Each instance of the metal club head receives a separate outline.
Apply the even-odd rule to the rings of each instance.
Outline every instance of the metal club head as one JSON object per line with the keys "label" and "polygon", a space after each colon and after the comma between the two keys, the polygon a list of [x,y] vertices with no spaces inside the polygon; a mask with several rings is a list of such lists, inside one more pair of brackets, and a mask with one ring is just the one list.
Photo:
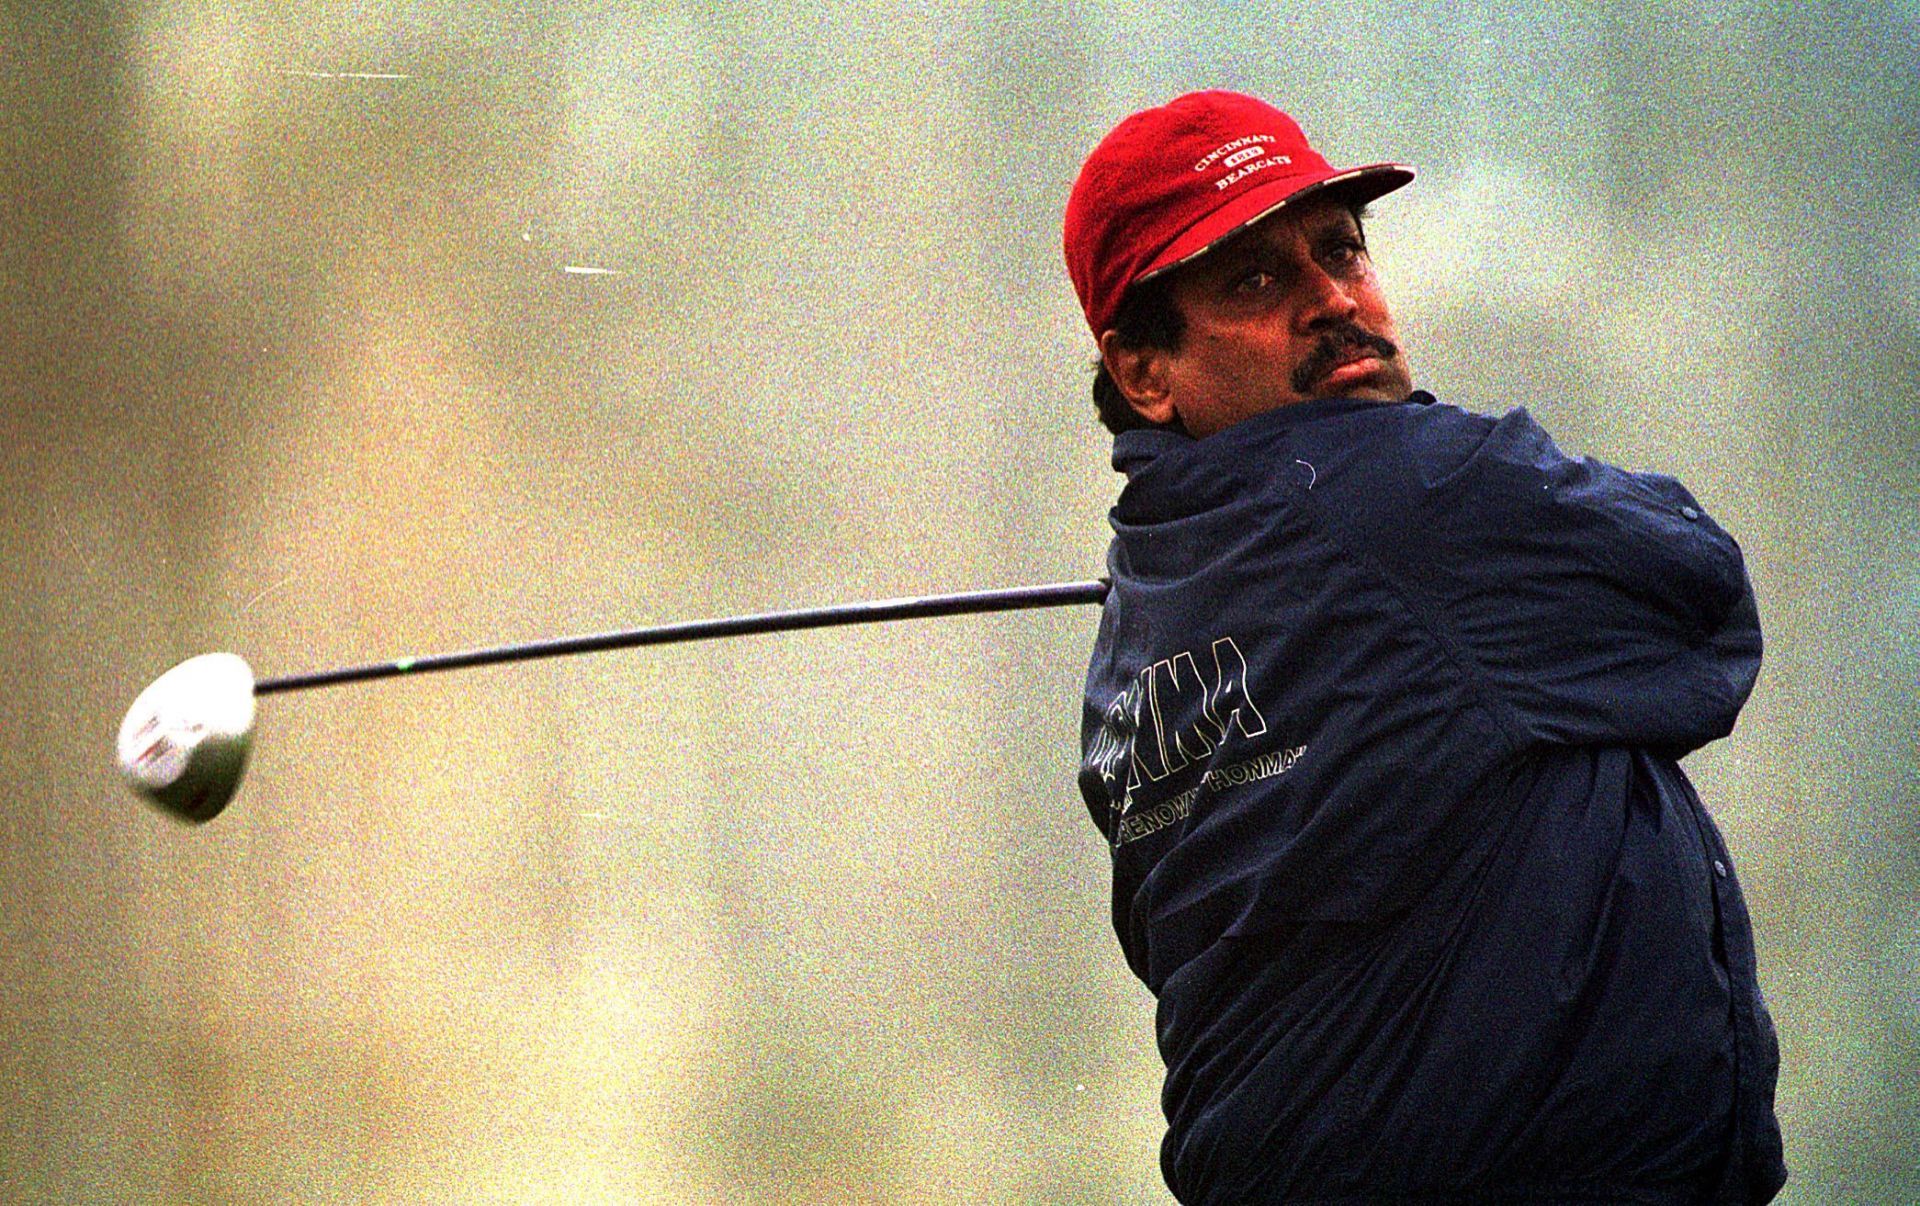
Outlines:
{"label": "metal club head", "polygon": [[233,653],[209,653],[190,658],[167,671],[139,694],[121,723],[117,744],[119,768],[134,789],[166,813],[191,822],[204,822],[221,813],[238,788],[250,747],[255,715],[255,680],[248,663]]}

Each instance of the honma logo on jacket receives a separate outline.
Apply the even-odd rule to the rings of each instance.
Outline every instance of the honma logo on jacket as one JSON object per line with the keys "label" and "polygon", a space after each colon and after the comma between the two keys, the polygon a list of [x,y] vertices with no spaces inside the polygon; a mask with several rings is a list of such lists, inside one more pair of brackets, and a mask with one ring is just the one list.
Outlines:
{"label": "honma logo on jacket", "polygon": [[[1125,819],[1132,810],[1138,788],[1160,782],[1211,756],[1235,729],[1248,738],[1265,735],[1269,725],[1249,694],[1246,658],[1232,637],[1221,637],[1204,653],[1184,652],[1148,665],[1104,708],[1101,727],[1089,746],[1084,763],[1106,783],[1114,812]],[[1305,752],[1303,745],[1207,772],[1200,783],[1140,816],[1129,818],[1114,831],[1115,844],[1151,833],[1187,815],[1200,789],[1235,785],[1285,771]]]}

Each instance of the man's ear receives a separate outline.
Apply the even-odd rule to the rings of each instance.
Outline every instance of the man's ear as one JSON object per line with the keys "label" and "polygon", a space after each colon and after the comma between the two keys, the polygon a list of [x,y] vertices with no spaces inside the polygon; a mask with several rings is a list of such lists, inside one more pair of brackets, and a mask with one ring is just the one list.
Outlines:
{"label": "man's ear", "polygon": [[1100,338],[1101,359],[1108,373],[1133,410],[1145,421],[1157,425],[1167,425],[1176,421],[1177,415],[1171,399],[1166,350],[1149,346],[1129,347],[1122,344],[1117,330],[1108,329]]}

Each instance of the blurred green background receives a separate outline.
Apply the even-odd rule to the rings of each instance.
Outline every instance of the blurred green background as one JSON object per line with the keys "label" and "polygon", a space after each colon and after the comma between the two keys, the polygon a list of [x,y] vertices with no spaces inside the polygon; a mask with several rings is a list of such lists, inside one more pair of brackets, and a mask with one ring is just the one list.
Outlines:
{"label": "blurred green background", "polygon": [[1783,1051],[1780,1099],[1795,1203],[1920,1202],[1920,420],[1920,5],[1900,4],[611,4],[361,3],[8,3],[0,12],[0,619],[0,891],[0,1197],[8,1201],[1163,1202],[1151,999],[1127,974],[1107,925],[1104,849],[1074,792],[1078,685],[1095,618],[1088,609],[857,629],[501,668],[265,700],[252,773],[227,815],[191,831],[137,804],[112,768],[118,717],[144,683],[190,653],[232,648],[264,674],[660,620],[1097,574],[1116,482],[1087,398],[1091,346],[1058,260],[1059,215],[1079,160],[1118,117],[1196,86],[1235,86],[1291,108],[1335,161],[1408,160],[1421,180],[1378,205],[1369,233],[1421,386],[1479,410],[1526,403],[1571,448],[1683,477],[1747,547],[1771,650],[1740,729],[1689,764],[1740,860]]}

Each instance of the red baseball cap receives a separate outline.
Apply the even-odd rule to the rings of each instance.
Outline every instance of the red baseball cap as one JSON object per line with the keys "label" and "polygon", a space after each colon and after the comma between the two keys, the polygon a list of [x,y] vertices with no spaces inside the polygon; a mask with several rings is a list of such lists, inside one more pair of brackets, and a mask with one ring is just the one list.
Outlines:
{"label": "red baseball cap", "polygon": [[1226,91],[1193,92],[1126,118],[1101,141],[1084,163],[1068,200],[1064,228],[1065,258],[1071,279],[1095,338],[1111,326],[1128,287],[1196,257],[1226,237],[1295,200],[1330,188],[1361,204],[1408,184],[1415,176],[1411,167],[1389,162],[1336,171],[1310,146],[1297,123],[1287,114],[1255,98]]}

